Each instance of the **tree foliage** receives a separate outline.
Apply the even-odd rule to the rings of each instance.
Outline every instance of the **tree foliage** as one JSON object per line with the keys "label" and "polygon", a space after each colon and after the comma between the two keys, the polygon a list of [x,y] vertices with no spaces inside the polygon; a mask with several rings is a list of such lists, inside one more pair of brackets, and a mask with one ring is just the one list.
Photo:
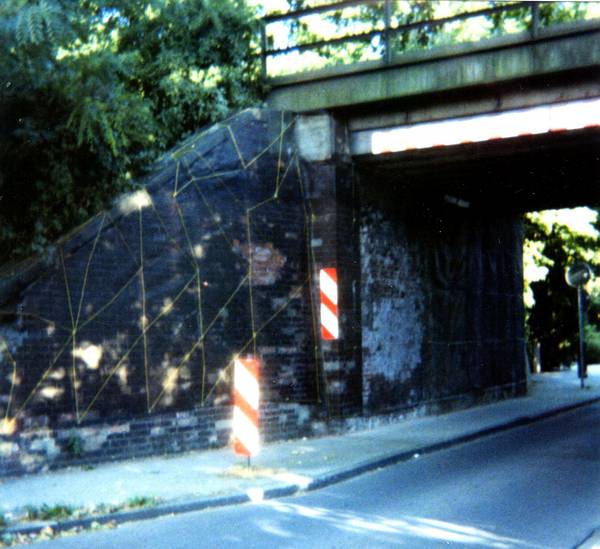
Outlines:
{"label": "tree foliage", "polygon": [[[565,279],[566,268],[575,261],[587,261],[598,276],[600,272],[600,215],[594,223],[596,229],[583,233],[569,225],[568,221],[561,222],[554,219],[551,212],[543,212],[536,214],[528,215],[526,219],[526,258],[526,282],[531,292],[530,299],[527,303],[527,321],[528,337],[531,354],[536,343],[540,345],[540,361],[543,370],[554,370],[578,360],[578,322],[577,293],[575,289],[568,286]],[[600,318],[598,314],[600,310],[600,286],[597,280],[587,285],[586,316],[588,328],[586,333],[591,353],[589,359],[597,360],[596,340],[600,338]],[[537,266],[539,275],[530,275],[527,280],[527,264]]]}
{"label": "tree foliage", "polygon": [[141,176],[156,156],[186,135],[234,110],[257,101],[261,91],[254,42],[256,19],[243,0],[4,0],[0,7],[0,62],[4,70],[0,92],[0,263],[43,250],[54,240],[107,205],[114,196],[130,186],[133,178]]}

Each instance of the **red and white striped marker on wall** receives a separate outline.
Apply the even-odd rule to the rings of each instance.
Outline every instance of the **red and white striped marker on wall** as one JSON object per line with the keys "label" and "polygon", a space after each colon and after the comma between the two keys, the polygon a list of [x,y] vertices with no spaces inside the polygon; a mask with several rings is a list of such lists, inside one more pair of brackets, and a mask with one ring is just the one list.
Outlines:
{"label": "red and white striped marker on wall", "polygon": [[233,398],[234,402],[233,417],[233,444],[235,453],[249,458],[258,454],[260,449],[259,422],[259,399],[260,395],[259,384],[259,360],[252,358],[237,358],[234,363],[234,381]]}
{"label": "red and white striped marker on wall", "polygon": [[320,284],[320,308],[321,332],[323,340],[335,340],[339,338],[338,305],[338,296],[337,273],[335,268],[325,268],[320,270],[320,274],[319,278]]}

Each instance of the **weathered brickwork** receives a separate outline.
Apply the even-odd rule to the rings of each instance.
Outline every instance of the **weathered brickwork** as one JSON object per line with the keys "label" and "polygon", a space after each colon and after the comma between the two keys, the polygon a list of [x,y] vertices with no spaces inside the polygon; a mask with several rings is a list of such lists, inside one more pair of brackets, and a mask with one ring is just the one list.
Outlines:
{"label": "weathered brickwork", "polygon": [[[158,414],[136,419],[114,418],[106,422],[90,422],[85,426],[69,423],[60,424],[50,427],[50,418],[37,418],[38,422],[24,427],[18,436],[4,437],[0,443],[0,476],[14,476],[70,466],[79,466],[124,459],[176,453],[221,447],[230,443],[232,410],[230,406],[217,406],[177,412]],[[310,420],[314,413],[309,406],[296,404],[267,404],[262,407],[261,414],[265,442],[276,440],[312,435]]]}
{"label": "weathered brickwork", "polygon": [[[358,289],[360,280],[358,238],[358,207],[356,182],[351,162],[342,153],[326,161],[312,163],[307,169],[310,201],[313,220],[311,227],[311,253],[315,270],[313,274],[316,280],[320,268],[333,267],[337,269],[338,289],[339,339],[331,341],[319,340],[317,361],[322,364],[322,372],[320,393],[326,415],[330,419],[362,414],[361,389],[360,310]],[[313,297],[316,303],[319,299],[318,290]]]}
{"label": "weathered brickwork", "polygon": [[[373,181],[348,158],[343,125],[319,114],[317,125],[327,149],[315,151],[310,137],[294,130],[294,118],[274,111],[248,110],[189,139],[162,159],[139,190],[119,199],[113,207],[59,242],[46,260],[32,261],[0,274],[0,477],[59,467],[224,446],[230,442],[232,366],[235,355],[258,355],[261,361],[261,433],[265,441],[340,432],[417,413],[434,413],[524,391],[524,363],[520,219],[477,208],[461,208],[424,192],[383,181]],[[340,339],[324,342],[320,336],[318,272],[327,266],[337,268]],[[312,158],[300,158],[301,138]]]}
{"label": "weathered brickwork", "polygon": [[[189,139],[161,160],[139,190],[119,199],[113,207],[58,243],[48,260],[5,274],[0,285],[0,429],[3,457],[0,474],[37,470],[41,467],[201,448],[227,443],[233,357],[253,353],[261,357],[266,439],[285,438],[304,431],[308,409],[313,416],[320,415],[320,366],[316,351],[314,284],[310,245],[312,215],[305,197],[309,187],[305,167],[295,152],[292,117],[278,112],[248,110]],[[305,406],[299,415],[286,407]],[[184,427],[177,414],[186,416]]]}
{"label": "weathered brickwork", "polygon": [[[525,382],[522,289],[521,221],[518,217],[498,215],[491,211],[464,210],[440,201],[436,207],[434,197],[424,197],[414,190],[382,188],[363,184],[361,198],[361,243],[363,355],[363,400],[366,413],[383,413],[423,406],[440,411],[460,404],[461,399],[470,402],[476,397],[484,398],[523,391]],[[391,192],[396,201],[388,200]]]}

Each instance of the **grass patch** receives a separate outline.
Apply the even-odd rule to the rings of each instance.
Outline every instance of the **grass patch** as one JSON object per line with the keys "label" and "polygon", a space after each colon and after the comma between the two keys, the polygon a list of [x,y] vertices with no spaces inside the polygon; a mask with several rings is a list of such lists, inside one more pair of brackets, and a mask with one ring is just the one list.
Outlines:
{"label": "grass patch", "polygon": [[156,505],[160,502],[159,498],[144,496],[136,496],[126,500],[123,506],[124,509],[134,509],[141,508],[152,507]]}
{"label": "grass patch", "polygon": [[25,506],[26,516],[27,520],[33,521],[40,520],[63,520],[72,517],[75,511],[73,507],[58,504],[50,506],[44,503],[41,507],[29,506]]}
{"label": "grass patch", "polygon": [[[29,521],[48,521],[52,520],[57,521],[73,518],[82,518],[88,516],[94,516],[115,513],[120,511],[152,507],[162,502],[159,498],[147,496],[135,496],[120,504],[102,504],[89,508],[79,508],[63,505],[52,505],[44,504],[40,507],[32,506],[26,506],[24,520]],[[6,526],[7,522],[3,515],[0,515],[0,527]]]}
{"label": "grass patch", "polygon": [[87,516],[103,515],[115,513],[121,511],[152,507],[161,503],[161,499],[159,498],[147,496],[135,496],[120,504],[100,504],[88,510]]}
{"label": "grass patch", "polygon": [[[25,514],[14,523],[6,518],[4,514],[0,513],[0,548],[13,546],[14,544],[29,543],[34,540],[52,539],[57,536],[61,536],[78,533],[86,528],[78,526],[70,530],[59,534],[55,533],[52,527],[48,526],[36,534],[2,533],[3,529],[11,524],[15,525],[22,521],[59,521],[69,519],[99,516],[128,510],[152,507],[162,502],[160,498],[145,496],[135,496],[119,504],[102,504],[91,507],[74,507],[63,505],[52,505],[44,504],[40,507],[32,506],[25,506]],[[113,528],[117,525],[113,520],[103,524],[94,521],[89,528],[90,530]]]}

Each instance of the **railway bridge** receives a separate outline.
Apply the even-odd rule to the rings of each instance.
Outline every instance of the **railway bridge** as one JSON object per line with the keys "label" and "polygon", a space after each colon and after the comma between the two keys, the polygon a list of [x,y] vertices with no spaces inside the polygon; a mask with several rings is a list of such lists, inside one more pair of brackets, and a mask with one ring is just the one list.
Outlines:
{"label": "railway bridge", "polygon": [[[240,355],[258,355],[261,363],[260,421],[263,440],[320,434],[409,413],[432,413],[526,392],[522,251],[522,213],[548,208],[600,205],[600,23],[597,18],[552,24],[543,17],[551,3],[504,3],[439,19],[400,24],[391,8],[409,3],[348,0],[265,18],[263,67],[269,78],[268,109],[249,109],[190,137],[160,160],[140,187],[59,241],[47,256],[0,269],[0,477],[56,467],[227,445],[231,436],[233,366]],[[278,44],[297,19],[381,4],[383,19],[370,30],[314,43]],[[504,20],[515,9],[518,32],[419,50],[395,52],[394,45],[421,44],[445,26]],[[327,53],[351,39],[367,44],[365,61],[304,72],[296,72],[297,55],[312,48]],[[291,75],[273,75],[278,68],[291,68]]]}
{"label": "railway bridge", "polygon": [[[525,5],[528,28],[521,32],[407,53],[393,52],[393,36],[455,24],[474,18],[524,8],[508,4],[438,20],[393,26],[390,2],[385,2],[382,25],[367,33],[312,44],[316,49],[358,39],[380,44],[380,58],[270,78],[269,106],[299,113],[296,133],[301,153],[323,173],[313,196],[318,225],[312,242],[319,264],[338,267],[342,337],[331,345],[331,360],[325,369],[340,386],[338,408],[358,408],[372,413],[430,401],[435,409],[463,394],[525,391],[524,316],[522,300],[522,214],[527,211],[600,204],[600,141],[600,25],[598,19],[541,26],[536,2]],[[264,69],[287,65],[283,58],[312,49],[310,43],[267,50]],[[266,19],[267,26],[357,4],[344,2]]]}

